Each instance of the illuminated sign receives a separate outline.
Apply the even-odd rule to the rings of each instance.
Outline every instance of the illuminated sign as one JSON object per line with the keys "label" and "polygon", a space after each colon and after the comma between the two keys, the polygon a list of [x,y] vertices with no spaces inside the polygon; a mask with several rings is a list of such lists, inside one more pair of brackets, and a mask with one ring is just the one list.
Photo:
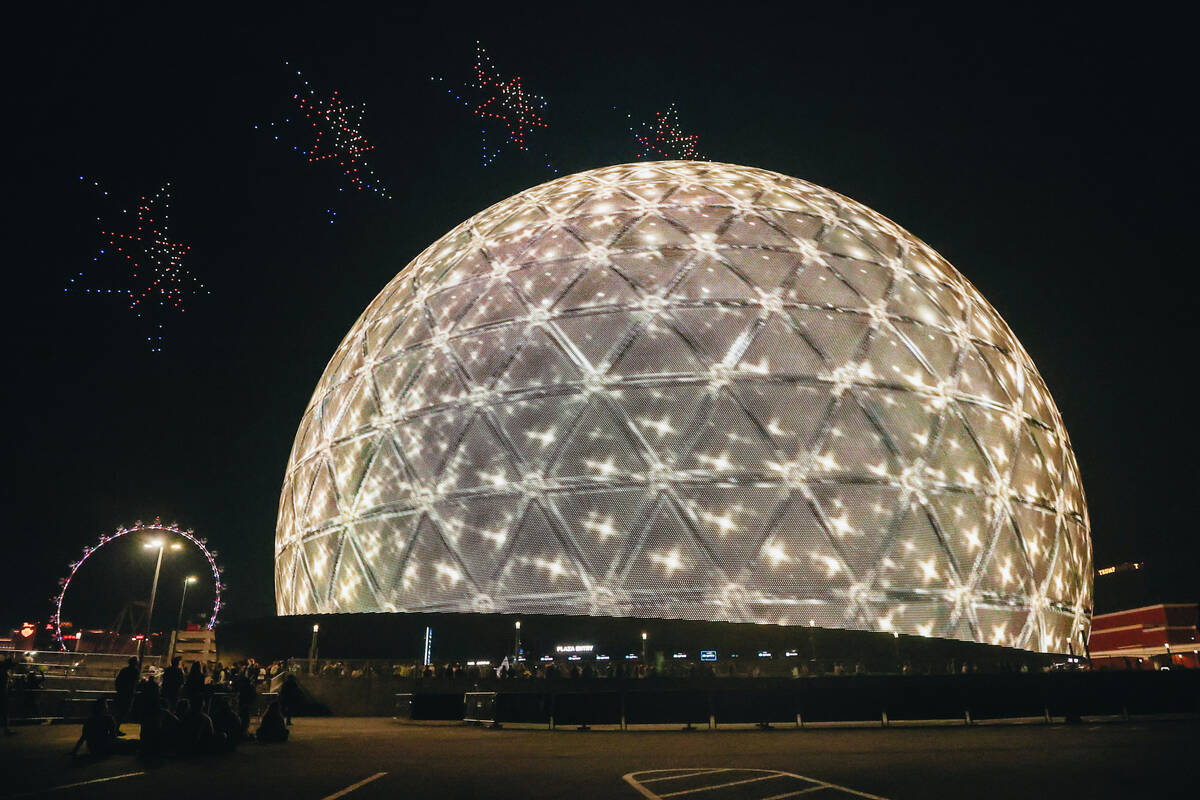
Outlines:
{"label": "illuminated sign", "polygon": [[624,658],[627,660],[637,660],[638,658],[637,654],[630,653],[626,654]]}
{"label": "illuminated sign", "polygon": [[700,660],[703,662],[710,662],[717,661],[717,651],[713,650],[700,650]]}
{"label": "illuminated sign", "polygon": [[788,657],[795,657],[798,655],[798,651],[794,650],[789,650],[785,652],[785,656]]}
{"label": "illuminated sign", "polygon": [[689,656],[683,652],[677,652],[673,654],[673,658],[678,659],[685,659]]}
{"label": "illuminated sign", "polygon": [[764,650],[757,653],[758,657],[763,658],[772,658],[772,653]]}
{"label": "illuminated sign", "polygon": [[1104,576],[1138,570],[1144,565],[1144,562],[1122,562],[1122,563],[1098,569],[1097,576]]}
{"label": "illuminated sign", "polygon": [[568,644],[564,645],[556,645],[556,652],[561,653],[591,653],[594,649],[594,645],[590,644]]}

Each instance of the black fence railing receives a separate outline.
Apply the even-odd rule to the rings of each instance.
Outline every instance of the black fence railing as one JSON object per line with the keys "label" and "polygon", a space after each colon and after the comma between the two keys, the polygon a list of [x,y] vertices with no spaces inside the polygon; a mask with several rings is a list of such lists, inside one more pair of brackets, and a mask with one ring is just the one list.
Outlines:
{"label": "black fence railing", "polygon": [[396,695],[395,717],[402,719],[431,719],[545,724],[550,727],[562,726],[676,724],[680,725],[761,724],[858,723],[871,722],[886,726],[896,722],[937,720],[969,724],[980,721],[1029,718],[1051,721],[1089,717],[1200,713],[1200,672],[1137,672],[935,676],[858,676],[796,680],[723,680],[718,682],[612,681],[511,682],[499,687],[458,693],[451,687],[434,687]]}
{"label": "black fence railing", "polygon": [[[9,693],[9,715],[12,722],[49,721],[82,721],[88,717],[96,700],[103,698],[115,701],[116,695],[114,691],[80,688],[52,689],[18,689]],[[260,717],[271,701],[277,699],[277,694],[259,692],[256,696],[252,716]],[[206,697],[223,697],[233,709],[238,708],[238,698],[231,693],[215,692]],[[138,721],[139,702],[135,700],[131,721]]]}

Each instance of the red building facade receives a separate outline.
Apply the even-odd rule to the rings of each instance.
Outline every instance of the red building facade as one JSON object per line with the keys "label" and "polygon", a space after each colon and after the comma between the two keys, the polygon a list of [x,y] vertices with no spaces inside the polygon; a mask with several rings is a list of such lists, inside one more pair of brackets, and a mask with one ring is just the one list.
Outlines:
{"label": "red building facade", "polygon": [[1173,668],[1200,668],[1200,642],[1197,635],[1198,604],[1160,604],[1093,616],[1089,647],[1092,667],[1096,669],[1160,669],[1168,665]]}

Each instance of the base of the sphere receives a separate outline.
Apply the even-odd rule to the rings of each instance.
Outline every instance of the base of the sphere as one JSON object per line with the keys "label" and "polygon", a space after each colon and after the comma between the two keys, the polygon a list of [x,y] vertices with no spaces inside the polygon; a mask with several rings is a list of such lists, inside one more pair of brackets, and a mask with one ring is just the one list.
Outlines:
{"label": "base of the sphere", "polygon": [[430,633],[429,656],[432,664],[499,663],[506,657],[511,660],[518,647],[527,667],[555,662],[561,667],[590,665],[593,669],[613,667],[716,664],[742,672],[757,670],[763,674],[858,672],[937,672],[1038,670],[1064,657],[965,641],[799,625],[778,625],[609,616],[523,615],[484,613],[367,613],[287,616],[227,622],[218,628],[219,657],[226,662],[253,656],[260,662],[280,658],[307,658],[315,637],[317,654],[322,659],[383,659],[405,664],[424,661],[427,628]]}

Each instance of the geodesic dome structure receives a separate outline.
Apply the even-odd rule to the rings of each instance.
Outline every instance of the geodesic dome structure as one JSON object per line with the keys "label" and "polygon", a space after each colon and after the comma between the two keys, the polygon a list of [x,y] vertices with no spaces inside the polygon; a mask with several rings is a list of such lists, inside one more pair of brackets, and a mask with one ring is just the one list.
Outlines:
{"label": "geodesic dome structure", "polygon": [[338,346],[304,414],[287,467],[275,539],[278,612],[457,611],[582,614],[794,624],[922,634],[1047,651],[1082,653],[1091,613],[1092,560],[1087,509],[1074,455],[1059,413],[1028,355],[995,310],[951,264],[895,223],[832,191],[769,171],[717,163],[651,162],[596,169],[528,189],[465,221],[421,253],[379,293]]}

